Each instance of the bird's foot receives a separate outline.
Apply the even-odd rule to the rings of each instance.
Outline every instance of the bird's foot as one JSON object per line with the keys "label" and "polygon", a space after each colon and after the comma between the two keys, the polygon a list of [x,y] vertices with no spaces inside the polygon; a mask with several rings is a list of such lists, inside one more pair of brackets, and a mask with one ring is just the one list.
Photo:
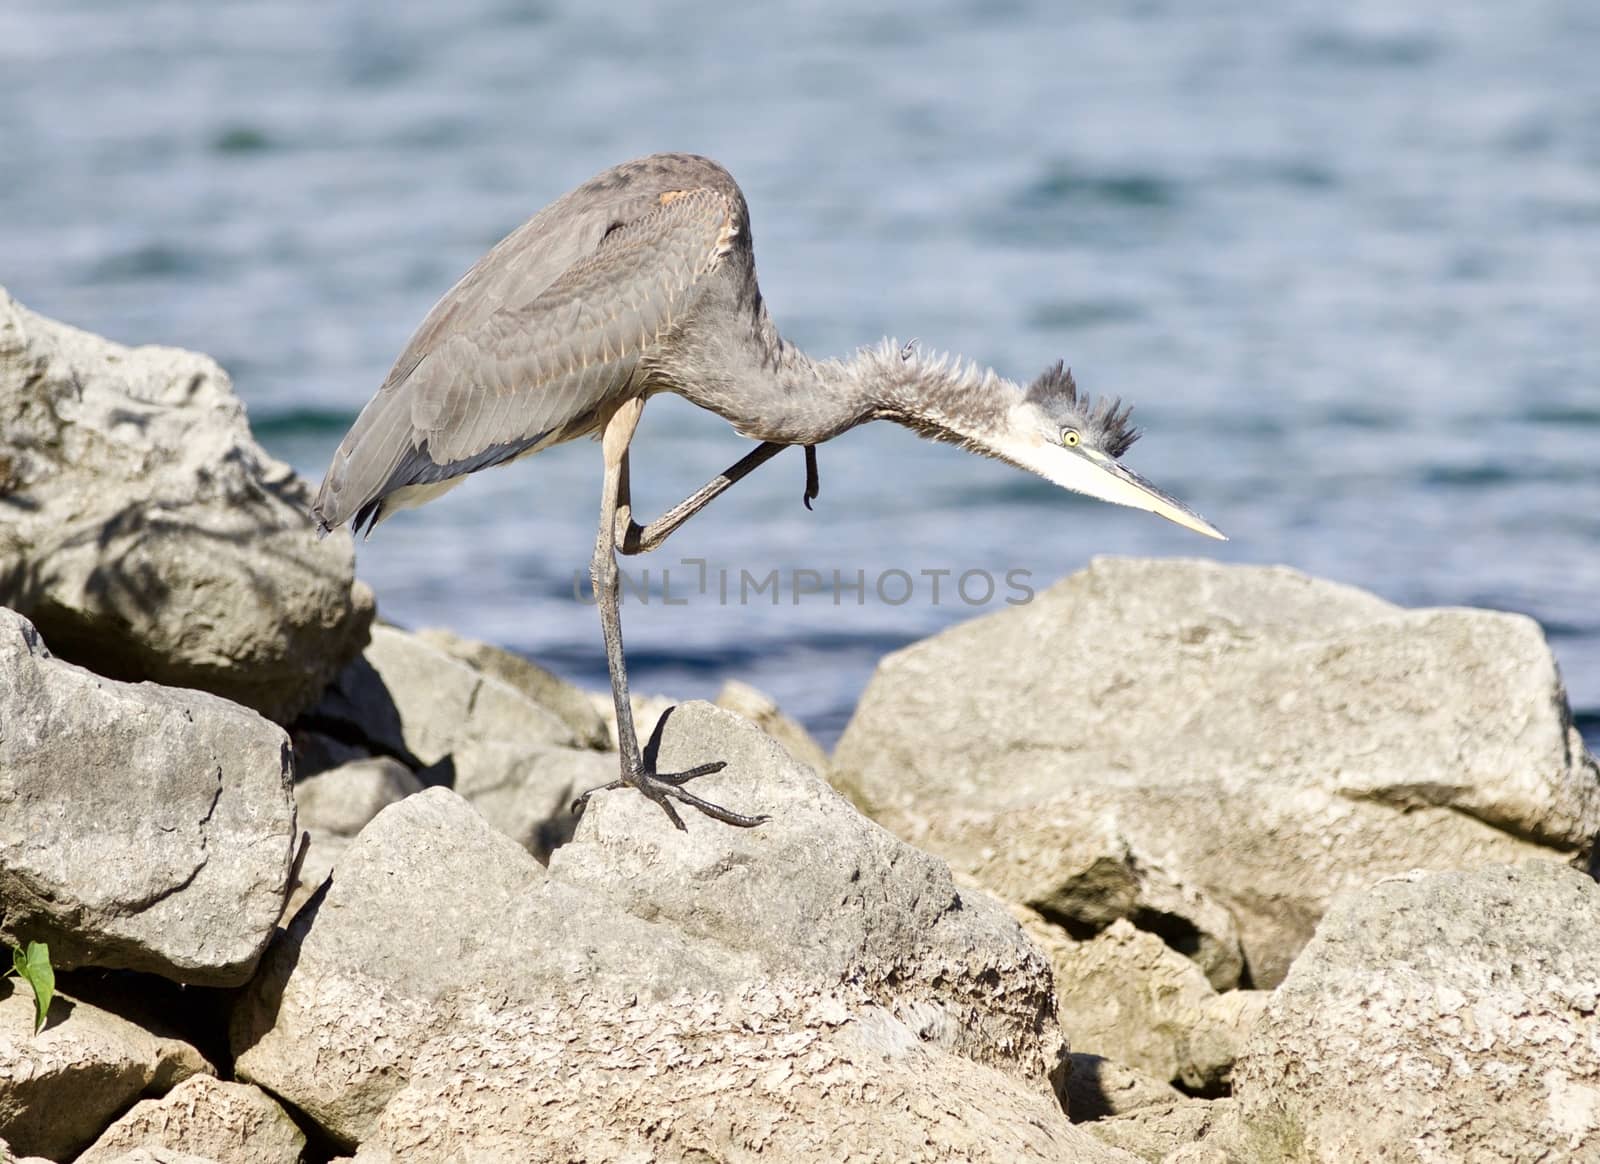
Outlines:
{"label": "bird's foot", "polygon": [[687,831],[672,801],[676,801],[694,808],[707,816],[733,826],[744,828],[754,827],[770,819],[765,815],[746,815],[719,806],[689,791],[683,785],[694,778],[718,772],[726,768],[726,762],[719,761],[705,764],[678,773],[657,773],[646,766],[631,772],[625,769],[620,778],[583,794],[573,801],[572,812],[581,815],[590,796],[597,792],[632,787],[661,807],[677,830]]}

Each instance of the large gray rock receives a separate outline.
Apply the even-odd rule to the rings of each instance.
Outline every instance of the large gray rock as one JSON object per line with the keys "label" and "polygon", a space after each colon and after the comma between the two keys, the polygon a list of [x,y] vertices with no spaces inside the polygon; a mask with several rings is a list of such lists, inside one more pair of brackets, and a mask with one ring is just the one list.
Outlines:
{"label": "large gray rock", "polygon": [[575,836],[544,868],[451,793],[435,788],[386,809],[350,845],[325,896],[301,911],[235,1012],[237,1073],[289,1100],[365,1161],[423,1159],[715,1158],[836,1159],[876,1150],[883,1158],[963,1155],[986,1160],[1124,1159],[1070,1127],[1053,1098],[1049,1076],[1061,1061],[1047,965],[997,903],[957,891],[944,864],[907,847],[869,822],[749,723],[703,704],[688,704],[665,725],[660,760],[665,769],[719,757],[729,769],[696,783],[703,796],[774,818],[754,830],[733,829],[689,811],[684,834],[631,789],[595,796]]}
{"label": "large gray rock", "polygon": [[[581,693],[582,709],[573,706],[572,688],[541,686],[537,667],[518,668],[504,652],[436,631],[422,635],[378,624],[363,655],[346,668],[313,711],[312,719],[364,739],[377,751],[406,760],[427,783],[447,785],[473,803],[498,828],[542,858],[569,836],[576,822],[569,810],[575,796],[617,777],[617,760],[585,745],[600,732],[599,721]],[[554,710],[534,697],[555,698]]]}
{"label": "large gray rock", "polygon": [[417,638],[463,662],[480,672],[510,686],[555,715],[567,725],[577,746],[597,750],[615,747],[603,717],[590,701],[589,693],[522,656],[481,641],[465,638],[443,628],[425,628],[417,632]]}
{"label": "large gray rock", "polygon": [[316,540],[304,482],[257,446],[225,373],[208,357],[175,349],[122,346],[31,313],[0,290],[0,579],[0,603],[28,614],[58,654],[112,677],[207,689],[284,722],[306,706],[364,642],[373,610],[370,590],[353,583],[353,549],[348,536]]}
{"label": "large gray rock", "polygon": [[14,982],[0,986],[0,1137],[18,1154],[67,1159],[90,1143],[113,1118],[144,1094],[161,1094],[195,1073],[212,1073],[212,1067],[194,1046],[156,1033],[98,1007],[58,992],[41,1031],[34,1034],[34,1001],[30,992]]}
{"label": "large gray rock", "polygon": [[1082,1126],[1105,1143],[1125,1151],[1150,1164],[1300,1164],[1292,1144],[1276,1144],[1255,1139],[1247,1148],[1240,1148],[1238,1108],[1231,1099],[1214,1100],[1184,1099],[1164,1104],[1141,1105]]}
{"label": "large gray rock", "polygon": [[356,760],[296,782],[293,788],[300,822],[306,829],[353,837],[384,808],[422,790],[424,786],[407,766],[389,757],[370,757]]}
{"label": "large gray rock", "polygon": [[422,790],[422,784],[409,768],[391,757],[363,757],[295,782],[294,789],[298,820],[308,842],[284,916],[292,917],[327,879],[352,838],[384,808]]}
{"label": "large gray rock", "polygon": [[209,1076],[196,1075],[175,1086],[165,1097],[141,1101],[109,1127],[74,1164],[118,1164],[134,1151],[180,1151],[224,1164],[298,1164],[307,1139],[278,1103],[254,1086],[219,1081]]}
{"label": "large gray rock", "polygon": [[554,747],[571,747],[576,742],[572,730],[562,719],[515,688],[410,632],[382,624],[372,627],[371,640],[360,657],[341,673],[312,713],[313,720],[338,725],[367,739],[376,749],[426,770],[429,781],[461,788],[497,784],[513,778],[530,754]]}
{"label": "large gray rock", "polygon": [[[370,750],[406,761],[426,783],[447,785],[470,801],[494,825],[543,861],[572,835],[577,823],[569,808],[578,795],[618,778],[614,716],[609,693],[586,691],[507,651],[436,628],[413,633],[382,624],[373,628],[370,645],[340,676],[302,724],[336,731],[341,741],[361,740]],[[717,704],[744,716],[777,740],[799,761],[821,772],[827,756],[808,734],[756,689],[730,682],[718,696]],[[347,745],[313,731],[299,732],[296,743],[306,763],[318,771],[349,759]],[[642,743],[649,740],[659,719],[676,704],[662,696],[645,696],[634,699],[636,729]]]}
{"label": "large gray rock", "polygon": [[[841,1024],[837,1014],[793,1007],[790,1000],[740,995],[726,999],[737,1017],[726,1017],[721,1000],[696,1007],[603,1008],[514,1021],[506,1031],[486,1031],[448,1059],[418,1057],[408,1086],[393,1100],[375,1137],[357,1150],[355,1164],[404,1164],[412,1160],[564,1161],[876,1161],[921,1160],[1071,1164],[1138,1164],[1138,1159],[1066,1122],[1055,1102],[993,1068],[940,1055],[870,1004]],[[563,1042],[580,1061],[574,1070],[557,1063]]]}
{"label": "large gray rock", "polygon": [[46,940],[57,968],[93,965],[148,971],[191,984],[237,985],[249,978],[285,904],[295,837],[288,741],[282,730],[251,711],[204,692],[116,682],[51,657],[33,627],[19,615],[0,607],[0,937],[15,944]]}
{"label": "large gray rock", "polygon": [[1098,1055],[1075,1052],[1070,1055],[1069,1073],[1065,1081],[1066,1099],[1065,1108],[1074,1123],[1092,1122],[1145,1107],[1181,1102],[1185,1097],[1168,1083],[1135,1069]]}
{"label": "large gray rock", "polygon": [[739,715],[758,726],[782,746],[797,761],[825,776],[829,761],[827,753],[802,725],[784,713],[772,697],[752,686],[736,680],[726,680],[713,701],[715,705]]}
{"label": "large gray rock", "polygon": [[1178,1082],[1192,1094],[1219,1095],[1231,1089],[1233,1071],[1247,1041],[1264,1014],[1271,998],[1271,992],[1256,990],[1235,990],[1219,994],[1203,1003],[1198,1020],[1184,1031],[1177,1044],[1179,1068]]}
{"label": "large gray rock", "polygon": [[[1588,853],[1600,823],[1600,777],[1574,729],[1552,657],[1536,624],[1520,616],[1468,610],[1402,610],[1365,593],[1284,570],[1181,561],[1100,560],[1024,605],[964,624],[884,659],[836,751],[833,779],[898,834],[941,855],[1008,899],[1027,903],[1063,925],[1096,925],[1088,871],[1111,869],[1109,893],[1132,902],[1125,915],[1185,951],[1222,940],[1206,910],[1185,905],[1180,894],[1158,903],[1117,867],[1158,868],[1162,881],[1199,895],[1198,906],[1222,905],[1236,923],[1255,985],[1278,982],[1334,894],[1407,867],[1461,868],[1540,855],[1564,860]],[[1099,839],[1104,860],[1080,850]]]}
{"label": "large gray rock", "polygon": [[1224,1089],[1246,1032],[1265,1005],[1266,992],[1238,990],[1217,994],[1196,965],[1150,934],[1137,929],[1125,919],[1119,919],[1088,941],[1076,942],[1039,920],[1023,920],[1024,928],[1050,959],[1055,974],[1058,1020],[1074,1052],[1103,1057],[1165,1082],[1179,1082],[1191,1090],[1215,1093]]}
{"label": "large gray rock", "polygon": [[1245,1145],[1297,1144],[1299,1160],[1338,1162],[1374,1159],[1549,1161],[1600,1160],[1600,887],[1586,875],[1549,862],[1462,872],[1405,875],[1337,901],[1276,993],[1235,1070],[1235,1095],[1244,1123]]}
{"label": "large gray rock", "polygon": [[502,781],[467,781],[457,788],[493,827],[515,840],[544,864],[554,851],[571,839],[579,821],[571,809],[576,795],[616,780],[619,774],[618,755],[577,748],[550,748],[529,751],[522,763]]}

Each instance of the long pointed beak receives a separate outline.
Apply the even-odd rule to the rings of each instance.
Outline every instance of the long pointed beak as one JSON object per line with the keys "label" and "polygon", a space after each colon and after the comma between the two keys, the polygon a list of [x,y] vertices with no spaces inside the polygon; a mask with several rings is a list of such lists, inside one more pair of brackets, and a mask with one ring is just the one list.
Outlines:
{"label": "long pointed beak", "polygon": [[1116,504],[1148,511],[1193,531],[1218,540],[1227,540],[1226,536],[1205,519],[1182,503],[1166,494],[1136,473],[1112,458],[1089,450],[1074,450],[1045,445],[1036,454],[1018,458],[1023,465],[1064,488]]}
{"label": "long pointed beak", "polygon": [[1188,529],[1217,540],[1228,540],[1224,534],[1200,515],[1179,501],[1166,494],[1136,473],[1118,462],[1108,458],[1103,461],[1091,461],[1111,484],[1106,491],[1093,494],[1111,502],[1147,510]]}

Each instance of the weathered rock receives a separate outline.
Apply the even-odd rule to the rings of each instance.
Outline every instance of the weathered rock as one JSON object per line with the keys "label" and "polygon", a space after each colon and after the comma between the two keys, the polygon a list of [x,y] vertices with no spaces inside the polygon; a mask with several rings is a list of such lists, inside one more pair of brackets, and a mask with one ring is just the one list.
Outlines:
{"label": "weathered rock", "polygon": [[530,752],[510,777],[498,782],[470,782],[458,789],[492,826],[518,842],[542,863],[547,863],[554,850],[571,839],[579,821],[570,808],[578,795],[619,778],[618,755],[575,748],[552,748]]}
{"label": "weathered rock", "polygon": [[423,789],[422,783],[403,763],[388,757],[364,757],[350,761],[297,782],[294,787],[298,819],[309,842],[284,916],[292,917],[328,877],[349,842],[383,808]]}
{"label": "weathered rock", "polygon": [[1098,1055],[1074,1052],[1070,1057],[1070,1070],[1066,1082],[1066,1109],[1073,1123],[1088,1122],[1150,1106],[1176,1103],[1186,1098],[1168,1083],[1142,1072]]}
{"label": "weathered rock", "polygon": [[91,1142],[117,1113],[144,1094],[161,1094],[191,1075],[213,1071],[199,1051],[187,1043],[161,1036],[100,1008],[58,992],[41,1032],[34,1034],[34,1002],[30,992],[13,981],[0,986],[0,1136],[16,1153],[64,1160]]}
{"label": "weathered rock", "polygon": [[823,783],[745,721],[702,704],[685,705],[664,726],[660,762],[672,769],[715,755],[730,767],[696,783],[701,795],[773,818],[755,830],[736,830],[691,812],[677,833],[658,808],[629,790],[597,795],[576,833],[545,869],[448,791],[433,789],[386,809],[354,841],[324,897],[302,912],[268,957],[234,1017],[238,1074],[288,1099],[365,1160],[475,1158],[551,1159],[769,1155],[780,1159],[834,1159],[871,1149],[884,1157],[969,1153],[973,1159],[1120,1159],[1066,1123],[1047,1081],[1062,1051],[1052,1016],[1048,967],[997,904],[958,892],[944,866],[865,821]]}
{"label": "weathered rock", "polygon": [[282,919],[283,924],[287,924],[315,895],[332,874],[353,838],[319,829],[306,829],[305,833],[306,849],[300,863]]}
{"label": "weathered rock", "polygon": [[[575,796],[617,777],[616,760],[578,744],[571,721],[590,737],[596,729],[561,699],[562,715],[531,699],[527,691],[540,689],[531,664],[522,672],[502,652],[434,631],[425,637],[380,624],[363,656],[343,672],[310,718],[366,737],[375,750],[406,759],[426,783],[447,785],[475,804],[496,826],[543,858],[570,835],[575,823],[569,808]],[[476,665],[484,659],[519,682],[515,687]]]}
{"label": "weathered rock", "polygon": [[[960,875],[1083,939],[1121,918],[1158,937],[1194,962],[1214,988],[1230,989],[1245,979],[1245,959],[1238,929],[1231,912],[1209,894],[1182,880],[1162,860],[1136,845],[1130,833],[1145,833],[1142,807],[1159,822],[1164,805],[1145,806],[1150,797],[1139,791],[1120,790],[1104,795],[1091,788],[1079,799],[1053,803],[1031,820],[997,820],[960,810],[944,819],[936,803],[928,816],[895,816],[906,836],[922,847],[942,853]],[[1284,927],[1299,923],[1298,914],[1270,918],[1269,924]],[[1136,828],[1128,828],[1130,813]]]}
{"label": "weathered rock", "polygon": [[0,936],[9,942],[47,941],[57,968],[93,965],[143,970],[192,984],[237,985],[250,976],[286,901],[295,834],[288,742],[282,730],[247,709],[202,692],[112,681],[52,657],[34,629],[16,613],[0,608]]}
{"label": "weathered rock", "polygon": [[[773,698],[751,685],[728,679],[713,700],[714,705],[735,713],[752,722],[783,746],[795,760],[824,775],[828,769],[828,755],[803,726],[783,713]],[[632,693],[631,700],[636,733],[642,744],[651,737],[661,717],[681,702],[664,695]],[[586,693],[592,708],[603,720],[606,747],[614,752],[617,748],[615,707],[610,691]]]}
{"label": "weathered rock", "polygon": [[1057,982],[1058,1018],[1073,1050],[1103,1056],[1164,1081],[1179,1079],[1183,1065],[1180,1047],[1210,1001],[1218,997],[1197,967],[1152,935],[1138,930],[1121,918],[1090,941],[1057,945],[1049,951]]}
{"label": "weathered rock", "polygon": [[364,741],[344,740],[307,728],[304,721],[298,721],[288,727],[294,753],[296,777],[301,781],[351,762],[372,759],[372,750]]}
{"label": "weathered rock", "polygon": [[1058,1019],[1071,1047],[1089,1056],[1101,1056],[1162,1080],[1179,1082],[1191,1092],[1212,1095],[1224,1093],[1246,1034],[1266,1006],[1267,992],[1247,990],[1215,992],[1195,964],[1122,918],[1088,941],[1077,941],[1035,912],[1012,903],[1011,912],[1051,962],[1057,982]]}
{"label": "weathered rock", "polygon": [[1161,1160],[1161,1164],[1233,1164],[1233,1159],[1225,1148],[1205,1143],[1192,1143],[1179,1146]]}
{"label": "weathered rock", "polygon": [[[407,759],[429,783],[446,784],[473,803],[491,823],[543,861],[572,835],[577,823],[569,808],[576,796],[617,778],[615,719],[608,694],[583,691],[517,655],[437,629],[411,633],[379,624],[363,657],[348,667],[311,715],[311,722],[339,725],[344,734],[362,733],[377,750]],[[825,765],[825,755],[803,730],[754,689],[730,684],[720,696],[777,738],[799,759],[811,766]],[[661,716],[675,705],[664,697],[644,696],[634,700],[641,743],[648,740]],[[314,757],[338,758],[338,748],[309,732],[307,743]]]}
{"label": "weathered rock", "polygon": [[1404,875],[1337,901],[1271,1001],[1234,1073],[1246,1142],[1298,1145],[1298,1160],[1329,1162],[1386,1158],[1528,1161],[1600,1159],[1600,886],[1582,873],[1544,861],[1461,872]]}
{"label": "weathered rock", "polygon": [[[1022,606],[967,623],[884,659],[836,751],[833,779],[898,834],[939,854],[1003,895],[1067,922],[1051,905],[1085,911],[1085,838],[1102,838],[1113,900],[1127,900],[1127,860],[1156,862],[1168,881],[1226,909],[1236,921],[1254,985],[1277,982],[1335,893],[1407,867],[1462,868],[1535,856],[1570,858],[1587,853],[1600,826],[1600,776],[1573,728],[1554,663],[1536,624],[1520,616],[1465,610],[1403,611],[1367,594],[1283,570],[1193,562],[1101,560]],[[1211,921],[1183,906],[1181,895],[1153,910],[1175,949],[1210,933]]]}
{"label": "weathered rock", "polygon": [[112,1164],[134,1151],[184,1151],[224,1164],[298,1164],[307,1140],[281,1106],[258,1088],[196,1075],[175,1086],[164,1098],[144,1100],[114,1122],[74,1164]]}
{"label": "weathered rock", "polygon": [[[715,1006],[666,1012],[650,1006],[626,1023],[615,1007],[573,1013],[579,1028],[571,1050],[592,1065],[613,1060],[612,1070],[566,1071],[556,1062],[553,1047],[574,1034],[563,1026],[519,1022],[503,1034],[492,1031],[446,1062],[418,1057],[408,1087],[393,1100],[374,1138],[361,1144],[356,1164],[402,1164],[410,1160],[459,1159],[549,1162],[576,1160],[923,1160],[1137,1164],[1136,1158],[1067,1123],[1054,1102],[993,1068],[940,1056],[882,1013],[863,1008],[841,1028],[829,1016],[760,1004],[760,1016],[729,1022]],[[681,1033],[663,1041],[648,1033],[663,1020]],[[530,1044],[550,1048],[528,1070]],[[509,1062],[518,1077],[508,1078],[500,1066]],[[729,1001],[746,1006],[754,1000],[741,995]],[[626,1042],[643,1033],[643,1046]]]}
{"label": "weathered rock", "polygon": [[752,686],[735,680],[727,680],[722,686],[713,702],[717,706],[746,718],[773,738],[798,762],[823,775],[827,773],[829,762],[828,755],[804,727],[783,713],[772,697]]}
{"label": "weathered rock", "polygon": [[316,540],[305,483],[256,445],[225,373],[208,357],[168,348],[127,348],[33,314],[0,290],[0,514],[0,602],[30,616],[57,654],[111,677],[206,689],[284,721],[315,700],[324,685],[363,646],[373,610],[370,591],[354,582],[352,545],[347,536]]}
{"label": "weathered rock", "polygon": [[1189,958],[1217,990],[1238,986],[1245,966],[1237,928],[1229,911],[1205,893],[1179,880],[1153,855],[1137,850],[1114,815],[1075,811],[1076,806],[1064,806],[1052,815],[1049,824],[1060,833],[1060,844],[1051,856],[1048,879],[1041,881],[1035,863],[1018,861],[1005,850],[985,849],[963,871],[1007,900],[1021,903],[1076,935],[1091,935],[1121,918],[1158,937]]}
{"label": "weathered rock", "polygon": [[625,912],[710,944],[726,970],[728,951],[737,951],[760,983],[782,975],[817,983],[850,981],[868,985],[878,1002],[913,1027],[924,1040],[1030,1078],[1044,1079],[1058,1059],[1057,1033],[1049,1005],[1050,968],[1000,904],[985,895],[961,895],[944,863],[910,848],[864,818],[811,771],[748,721],[703,703],[678,706],[665,723],[658,762],[666,771],[684,769],[713,758],[727,762],[726,771],[695,782],[700,795],[772,818],[756,829],[731,829],[697,815],[686,834],[673,831],[659,809],[628,789],[597,796],[574,841],[551,859],[551,878],[601,896]]}
{"label": "weathered rock", "polygon": [[1238,1113],[1233,1100],[1182,1099],[1168,1104],[1146,1105],[1081,1126],[1104,1142],[1151,1164],[1289,1164],[1297,1158],[1290,1151],[1246,1155],[1238,1151]]}
{"label": "weathered rock", "polygon": [[1271,997],[1270,992],[1255,990],[1234,990],[1204,1000],[1197,1020],[1189,1025],[1177,1040],[1178,1080],[1190,1093],[1214,1096],[1222,1094],[1230,1088],[1234,1066],[1257,1022],[1261,1020]]}
{"label": "weathered rock", "polygon": [[427,781],[458,788],[503,782],[532,751],[574,744],[573,732],[561,719],[520,691],[414,635],[389,625],[376,625],[364,653],[343,671],[310,716],[315,721],[336,724],[369,740],[378,750],[426,770]]}
{"label": "weathered rock", "polygon": [[0,1164],[55,1164],[43,1156],[19,1156],[12,1152],[4,1140],[0,1138]]}
{"label": "weathered rock", "polygon": [[596,750],[615,748],[610,730],[587,692],[524,657],[486,643],[461,637],[444,628],[425,628],[417,632],[417,637],[484,674],[501,681],[554,714],[569,728],[575,746]]}
{"label": "weathered rock", "polygon": [[388,757],[371,757],[357,760],[297,782],[293,787],[300,823],[304,826],[352,838],[385,807],[422,790],[423,785],[405,764]]}

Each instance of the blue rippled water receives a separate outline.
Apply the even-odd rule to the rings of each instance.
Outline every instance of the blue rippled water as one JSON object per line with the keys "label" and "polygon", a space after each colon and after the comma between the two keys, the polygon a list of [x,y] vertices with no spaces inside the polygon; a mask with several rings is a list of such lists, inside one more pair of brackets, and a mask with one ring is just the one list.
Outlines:
{"label": "blue rippled water", "polygon": [[[1143,515],[1079,501],[1001,467],[874,425],[822,448],[818,512],[802,509],[800,455],[786,453],[687,527],[650,566],[656,599],[624,611],[637,688],[695,695],[737,676],[768,690],[828,739],[838,732],[879,655],[983,609],[929,594],[925,570],[1025,572],[1041,587],[1100,553],[1183,555],[1288,564],[1411,604],[1472,604],[1526,612],[1545,624],[1590,741],[1600,737],[1600,15],[1592,0],[1539,0],[1526,4],[1186,4],[1168,0],[1078,6],[1035,0],[761,6],[460,0],[452,4],[13,0],[0,11],[0,280],[33,308],[126,341],[178,344],[214,353],[229,369],[264,442],[313,478],[428,306],[488,245],[549,199],[609,163],[659,149],[694,149],[725,161],[749,195],[763,283],[780,326],[814,353],[841,352],[889,333],[960,351],[1020,378],[1064,355],[1085,386],[1131,398],[1147,434],[1129,461],[1219,523],[1235,540],[1218,547]],[[595,685],[605,674],[594,612],[571,593],[592,541],[598,453],[585,443],[482,477],[427,509],[395,519],[361,549],[361,568],[393,620],[446,626],[515,647]],[[668,505],[743,452],[721,421],[665,400],[646,415],[634,472],[641,511]],[[698,569],[739,572],[907,573],[919,584],[909,602],[819,596],[723,605],[713,593],[670,608],[658,593],[663,566],[679,589]]]}

